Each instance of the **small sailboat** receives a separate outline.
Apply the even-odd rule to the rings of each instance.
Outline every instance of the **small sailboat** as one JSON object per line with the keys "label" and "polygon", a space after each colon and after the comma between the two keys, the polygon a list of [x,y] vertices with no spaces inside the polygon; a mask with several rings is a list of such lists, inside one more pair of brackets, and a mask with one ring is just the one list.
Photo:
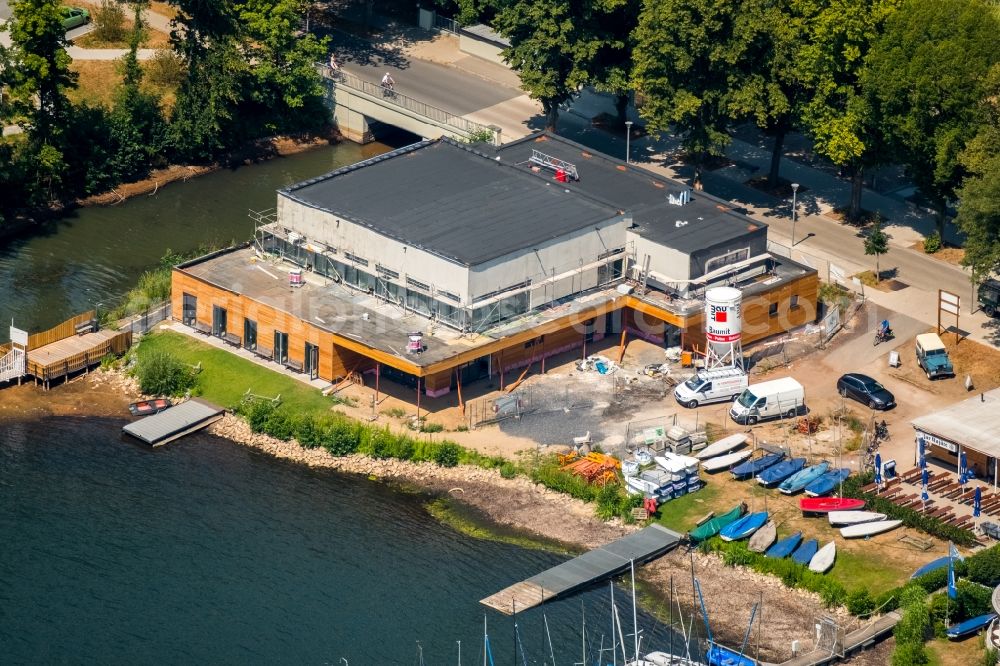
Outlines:
{"label": "small sailboat", "polygon": [[720,531],[720,537],[726,541],[733,541],[747,538],[764,525],[768,518],[768,512],[756,512],[743,517],[727,526]]}
{"label": "small sailboat", "polygon": [[639,463],[633,459],[626,459],[621,461],[621,467],[623,475],[627,477],[637,476],[640,468]]}
{"label": "small sailboat", "polygon": [[869,522],[851,525],[841,528],[841,535],[845,538],[857,538],[873,536],[897,528],[902,524],[902,520],[880,520],[882,521]]}
{"label": "small sailboat", "polygon": [[797,532],[782,539],[769,548],[765,553],[766,557],[778,559],[782,559],[789,556],[800,544],[802,537],[802,532]]}
{"label": "small sailboat", "polygon": [[740,504],[724,514],[719,515],[696,527],[689,531],[689,539],[694,543],[706,540],[716,535],[724,528],[740,518],[745,510],[745,505]]}
{"label": "small sailboat", "polygon": [[972,618],[951,626],[947,628],[946,634],[949,639],[954,639],[963,637],[973,633],[977,633],[998,617],[997,613],[993,612]]}
{"label": "small sailboat", "polygon": [[773,520],[769,521],[752,535],[748,543],[748,549],[753,552],[762,553],[775,542],[777,533],[776,529],[776,525]]}
{"label": "small sailboat", "polygon": [[843,481],[851,474],[849,468],[842,468],[826,473],[804,487],[805,494],[812,497],[823,496],[828,494],[834,490]]}
{"label": "small sailboat", "polygon": [[728,453],[745,445],[746,441],[746,433],[738,433],[719,440],[707,446],[693,456],[701,460],[705,460]]}
{"label": "small sailboat", "polygon": [[850,511],[864,508],[865,500],[846,498],[826,497],[800,498],[799,505],[803,513],[827,513],[839,511]]}
{"label": "small sailboat", "polygon": [[800,471],[788,478],[779,485],[779,490],[785,494],[793,494],[801,490],[810,483],[821,476],[826,473],[830,466],[828,462],[824,461],[816,465],[811,466]]}
{"label": "small sailboat", "polygon": [[701,465],[704,470],[710,472],[715,472],[724,469],[728,469],[733,465],[739,463],[752,455],[752,450],[745,450],[727,454],[707,459],[702,461]]}
{"label": "small sailboat", "polygon": [[817,551],[809,563],[809,569],[814,572],[824,574],[832,567],[835,561],[836,553],[836,547],[835,542],[831,541]]}
{"label": "small sailboat", "polygon": [[783,481],[804,468],[806,460],[805,458],[794,458],[779,463],[760,472],[756,477],[757,481],[762,485],[768,486],[779,483]]}
{"label": "small sailboat", "polygon": [[799,564],[808,565],[811,561],[818,551],[818,543],[816,539],[809,539],[801,544],[791,555],[791,559]]}
{"label": "small sailboat", "polygon": [[734,478],[739,479],[747,478],[755,475],[780,462],[785,457],[784,453],[769,453],[759,457],[754,458],[735,466],[730,470]]}
{"label": "small sailboat", "polygon": [[850,510],[848,511],[832,511],[828,513],[828,519],[831,526],[837,526],[852,525],[871,522],[882,521],[886,519],[886,514],[868,511],[860,511]]}

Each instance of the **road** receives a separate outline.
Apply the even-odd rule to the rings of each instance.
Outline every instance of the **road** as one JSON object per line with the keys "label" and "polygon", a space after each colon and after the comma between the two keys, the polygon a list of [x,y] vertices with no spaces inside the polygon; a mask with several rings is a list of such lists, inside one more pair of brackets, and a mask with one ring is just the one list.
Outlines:
{"label": "road", "polygon": [[11,10],[9,5],[8,0],[0,0],[0,22],[4,22],[11,17]]}

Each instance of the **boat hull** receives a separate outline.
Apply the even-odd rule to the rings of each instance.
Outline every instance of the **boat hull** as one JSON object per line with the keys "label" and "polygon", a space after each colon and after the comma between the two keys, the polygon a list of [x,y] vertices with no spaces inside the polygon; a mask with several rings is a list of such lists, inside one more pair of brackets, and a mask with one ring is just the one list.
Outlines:
{"label": "boat hull", "polygon": [[832,541],[821,548],[820,548],[809,562],[809,569],[816,573],[824,574],[828,572],[835,562],[836,552],[836,543]]}
{"label": "boat hull", "polygon": [[696,527],[689,532],[689,539],[696,543],[710,538],[716,535],[725,527],[739,519],[743,512],[743,506],[738,506],[726,513],[711,519],[702,525]]}
{"label": "boat hull", "polygon": [[775,544],[764,553],[766,557],[777,559],[783,559],[789,556],[800,544],[802,537],[801,531],[782,539]]}
{"label": "boat hull", "polygon": [[717,441],[694,454],[694,457],[700,460],[705,460],[725,454],[730,452],[745,445],[747,436],[743,433],[734,434]]}
{"label": "boat hull", "polygon": [[994,612],[971,618],[961,623],[953,625],[946,630],[946,634],[948,638],[953,639],[960,638],[977,632],[983,629],[995,619],[997,618],[997,613]]}
{"label": "boat hull", "polygon": [[926,564],[917,569],[909,578],[914,579],[942,568],[947,567],[950,559],[948,556],[944,556]]}
{"label": "boat hull", "polygon": [[736,521],[720,531],[720,537],[726,541],[734,541],[743,539],[748,537],[764,525],[769,515],[765,512],[757,512],[744,517]]}
{"label": "boat hull", "polygon": [[800,491],[810,483],[826,473],[829,468],[829,463],[823,462],[805,469],[794,475],[779,485],[779,490],[785,494],[793,494]]}
{"label": "boat hull", "polygon": [[804,488],[804,491],[807,496],[816,497],[827,495],[835,489],[844,480],[851,474],[849,469],[842,469],[827,473],[815,480]]}
{"label": "boat hull", "polygon": [[902,520],[883,520],[880,521],[850,525],[841,529],[841,535],[845,538],[860,538],[872,536],[892,530],[898,527],[902,524]]}
{"label": "boat hull", "polygon": [[799,564],[808,565],[811,561],[818,551],[818,542],[813,538],[802,543],[791,555],[791,559]]}
{"label": "boat hull", "polygon": [[768,521],[764,526],[759,529],[753,534],[748,543],[748,549],[753,552],[763,553],[775,542],[777,534],[776,526],[773,521]]}
{"label": "boat hull", "polygon": [[748,450],[715,457],[702,461],[701,465],[704,470],[708,472],[714,472],[729,468],[733,465],[738,463],[751,456],[752,452]]}
{"label": "boat hull", "polygon": [[839,511],[851,511],[863,508],[865,504],[864,500],[849,498],[819,497],[801,498],[799,503],[801,511],[805,513],[814,513],[818,514]]}
{"label": "boat hull", "polygon": [[866,511],[846,510],[848,511],[834,511],[828,512],[828,521],[833,526],[843,526],[886,520],[886,515],[881,513]]}
{"label": "boat hull", "polygon": [[805,458],[797,458],[784,461],[765,470],[759,473],[756,478],[759,484],[767,486],[777,484],[787,479],[804,468],[806,462]]}

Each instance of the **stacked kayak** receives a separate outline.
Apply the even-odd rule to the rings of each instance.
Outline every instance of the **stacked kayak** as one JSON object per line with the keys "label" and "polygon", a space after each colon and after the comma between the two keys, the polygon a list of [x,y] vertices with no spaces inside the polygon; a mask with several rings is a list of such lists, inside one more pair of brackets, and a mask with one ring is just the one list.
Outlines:
{"label": "stacked kayak", "polygon": [[770,558],[781,559],[787,557],[796,550],[800,543],[802,538],[801,532],[797,532],[780,540],[772,546],[765,552],[765,556]]}
{"label": "stacked kayak", "polygon": [[806,486],[804,490],[806,495],[814,497],[826,495],[838,487],[840,483],[850,475],[850,470],[847,468],[841,468],[826,473]]}
{"label": "stacked kayak", "polygon": [[762,527],[767,522],[768,516],[768,512],[758,512],[749,514],[730,524],[722,529],[719,534],[722,539],[726,541],[734,541],[746,538]]}
{"label": "stacked kayak", "polygon": [[703,524],[689,531],[689,539],[695,543],[706,540],[716,535],[725,527],[736,521],[742,516],[744,509],[743,505],[741,504],[724,514],[714,517]]}
{"label": "stacked kayak", "polygon": [[732,468],[731,472],[736,479],[742,479],[753,476],[780,462],[785,457],[783,453],[769,453],[747,461]]}
{"label": "stacked kayak", "polygon": [[767,486],[779,483],[783,481],[804,468],[806,460],[805,458],[794,458],[779,463],[760,472],[756,477],[757,481],[761,484]]}
{"label": "stacked kayak", "polygon": [[829,468],[829,463],[825,461],[804,469],[788,478],[779,485],[779,489],[782,493],[791,494],[798,492],[827,472]]}

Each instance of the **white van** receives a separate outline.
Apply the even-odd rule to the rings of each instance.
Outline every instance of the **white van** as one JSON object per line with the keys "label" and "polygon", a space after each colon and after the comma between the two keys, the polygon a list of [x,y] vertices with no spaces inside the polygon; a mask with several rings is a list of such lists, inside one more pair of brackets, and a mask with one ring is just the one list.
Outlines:
{"label": "white van", "polygon": [[699,372],[692,378],[678,385],[674,390],[674,396],[678,403],[689,408],[695,408],[702,404],[717,402],[731,401],[741,394],[748,386],[748,378],[743,370],[736,368],[725,368]]}
{"label": "white van", "polygon": [[733,420],[742,425],[752,425],[762,420],[783,416],[792,417],[798,414],[804,407],[804,389],[800,383],[789,377],[785,377],[750,386],[742,392],[730,410],[730,415]]}

